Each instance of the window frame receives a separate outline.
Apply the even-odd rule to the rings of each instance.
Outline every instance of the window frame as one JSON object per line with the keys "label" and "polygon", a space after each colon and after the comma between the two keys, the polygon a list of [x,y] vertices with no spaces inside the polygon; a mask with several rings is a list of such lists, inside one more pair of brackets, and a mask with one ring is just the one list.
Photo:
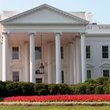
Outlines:
{"label": "window frame", "polygon": [[[20,47],[18,46],[12,46],[11,50],[12,52],[12,60],[20,60]],[[13,48],[18,48],[18,55],[17,53],[18,57],[16,58],[14,58],[14,53]]]}
{"label": "window frame", "polygon": [[[91,59],[91,46],[90,45],[86,45],[86,59]],[[87,51],[87,47],[89,47],[89,53]],[[89,58],[88,55],[88,53],[89,54]]]}
{"label": "window frame", "polygon": [[61,74],[62,83],[65,83],[64,76],[64,71],[62,69]]}
{"label": "window frame", "polygon": [[[91,79],[92,77],[91,70],[89,68],[87,71],[87,80],[88,79]],[[90,75],[90,78],[88,77],[89,75],[88,75],[88,70],[90,73],[89,72]]]}
{"label": "window frame", "polygon": [[[109,59],[109,47],[108,45],[102,45],[102,59]],[[108,53],[107,52],[105,53],[103,51],[103,47],[108,47]],[[108,57],[105,57],[104,54],[107,54],[108,54]]]}
{"label": "window frame", "polygon": [[[15,82],[20,81],[20,72],[18,71],[13,71],[12,74],[12,80]],[[14,80],[14,73],[18,73],[18,80]]]}
{"label": "window frame", "polygon": [[[110,75],[110,70],[108,69],[103,69],[103,77],[108,77],[109,79]],[[104,71],[108,71],[108,76],[104,76]]]}
{"label": "window frame", "polygon": [[[36,83],[43,83],[43,79],[41,78],[36,78]],[[37,79],[41,79],[41,82],[37,82]]]}
{"label": "window frame", "polygon": [[[35,60],[40,60],[42,57],[42,50],[41,46],[35,46],[35,56]],[[41,57],[37,58],[36,54],[37,56],[36,51],[37,49],[36,48],[40,48],[40,56]]]}
{"label": "window frame", "polygon": [[61,59],[64,59],[64,48],[65,47],[61,46]]}

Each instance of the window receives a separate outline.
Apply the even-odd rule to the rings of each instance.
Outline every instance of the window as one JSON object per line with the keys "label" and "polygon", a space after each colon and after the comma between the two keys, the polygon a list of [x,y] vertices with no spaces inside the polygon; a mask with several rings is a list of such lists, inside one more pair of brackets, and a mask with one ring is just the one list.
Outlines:
{"label": "window", "polygon": [[19,81],[19,72],[13,72],[13,81]]}
{"label": "window", "polygon": [[64,71],[62,71],[62,83],[64,83]]}
{"label": "window", "polygon": [[19,47],[12,47],[12,59],[19,59]]}
{"label": "window", "polygon": [[91,56],[90,55],[90,46],[86,46],[86,57],[88,60]]}
{"label": "window", "polygon": [[61,47],[61,58],[62,60],[64,56],[63,55],[63,47]]}
{"label": "window", "polygon": [[40,74],[40,71],[38,70],[36,70],[36,74]]}
{"label": "window", "polygon": [[35,47],[35,59],[41,59],[41,47]]}
{"label": "window", "polygon": [[87,79],[90,79],[91,77],[91,70],[87,70]]}
{"label": "window", "polygon": [[42,83],[42,78],[36,78],[36,83]]}
{"label": "window", "polygon": [[103,70],[103,76],[105,77],[109,77],[109,70]]}
{"label": "window", "polygon": [[108,58],[109,57],[108,54],[108,46],[102,46],[102,58]]}

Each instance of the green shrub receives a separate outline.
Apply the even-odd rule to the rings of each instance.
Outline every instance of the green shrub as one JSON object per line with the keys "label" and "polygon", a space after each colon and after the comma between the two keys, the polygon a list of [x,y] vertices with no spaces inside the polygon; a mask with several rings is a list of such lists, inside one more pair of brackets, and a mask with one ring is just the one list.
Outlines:
{"label": "green shrub", "polygon": [[48,90],[50,95],[60,94],[59,93],[59,86],[56,84],[48,84]]}
{"label": "green shrub", "polygon": [[82,83],[83,84],[79,84],[75,85],[75,89],[74,93],[77,94],[86,94],[86,84]]}
{"label": "green shrub", "polygon": [[95,94],[104,94],[104,90],[103,89],[104,85],[97,85],[95,89]]}
{"label": "green shrub", "polygon": [[97,78],[96,79],[96,83],[100,85],[107,84],[109,79],[108,77],[99,77]]}
{"label": "green shrub", "polygon": [[0,80],[0,84],[4,86],[5,86],[5,82],[1,81]]}
{"label": "green shrub", "polygon": [[14,82],[12,83],[6,83],[6,96],[16,96],[21,95],[20,92],[20,87],[18,86],[18,82]]}
{"label": "green shrub", "polygon": [[109,93],[109,88],[110,86],[108,85],[104,85],[103,88],[104,94],[109,94],[110,92]]}
{"label": "green shrub", "polygon": [[92,79],[87,79],[87,81],[86,79],[84,83],[89,84],[96,84],[96,81]]}
{"label": "green shrub", "polygon": [[25,95],[23,96],[32,95],[47,95],[51,94],[49,95],[62,94],[109,94],[110,92],[110,79],[106,77],[100,77],[95,80],[91,79],[87,79],[84,83],[82,83],[74,85],[69,85],[62,83],[64,84],[52,84],[38,83],[22,82],[5,81],[5,82],[0,81],[0,97],[11,96],[21,96]]}
{"label": "green shrub", "polygon": [[70,88],[67,84],[61,83],[63,84],[57,84],[59,89],[59,94],[70,94],[71,93]]}
{"label": "green shrub", "polygon": [[4,82],[5,85],[8,84],[14,83],[15,82],[9,80]]}
{"label": "green shrub", "polygon": [[95,92],[96,84],[87,84],[86,87],[86,94],[95,94]]}
{"label": "green shrub", "polygon": [[40,89],[39,92],[38,96],[39,95],[49,95],[49,93],[47,89]]}
{"label": "green shrub", "polygon": [[21,91],[20,92],[21,95],[26,95],[26,96],[30,95],[34,95],[34,86],[33,88],[34,84],[35,83],[25,82],[19,82],[19,87]]}
{"label": "green shrub", "polygon": [[49,94],[48,88],[48,84],[42,83],[38,83],[34,84],[34,91],[35,95],[43,95],[42,93],[44,93],[45,90],[45,94],[44,95],[47,95]]}
{"label": "green shrub", "polygon": [[5,86],[1,84],[0,85],[0,97],[4,97],[5,95]]}
{"label": "green shrub", "polygon": [[70,94],[75,94],[75,85],[69,85],[70,89]]}
{"label": "green shrub", "polygon": [[107,82],[109,85],[110,83],[110,77]]}

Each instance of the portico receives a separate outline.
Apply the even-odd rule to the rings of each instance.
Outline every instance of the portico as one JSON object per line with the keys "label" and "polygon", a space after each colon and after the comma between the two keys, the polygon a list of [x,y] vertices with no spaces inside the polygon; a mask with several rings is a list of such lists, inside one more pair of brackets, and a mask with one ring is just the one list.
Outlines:
{"label": "portico", "polygon": [[[15,69],[16,72],[18,68],[21,72],[20,73],[23,78],[21,81],[25,81],[36,82],[35,80],[37,77],[44,77],[43,82],[54,83],[62,83],[62,69],[64,72],[64,83],[68,83],[70,84],[84,82],[86,79],[86,50],[85,45],[86,37],[85,30],[86,26],[88,23],[87,21],[77,17],[69,14],[60,10],[45,4],[35,8],[9,18],[2,21],[1,22],[3,26],[3,30],[2,55],[2,60],[3,58],[2,65],[3,63],[2,72],[2,79],[3,81],[10,80],[12,71]],[[39,62],[41,62],[41,60],[36,60],[35,57],[35,46],[40,45],[41,37],[42,34],[43,40],[42,56],[45,69],[45,74],[43,75],[36,75],[36,70],[39,66]],[[9,53],[10,47],[11,49],[13,43],[17,45],[21,44],[20,51],[19,49],[20,53],[22,50],[22,55],[20,56],[21,60],[17,61],[14,61],[11,58],[11,53]],[[64,59],[61,59],[61,46],[63,46],[64,52]],[[11,59],[12,60],[12,64],[10,63]],[[21,61],[21,66],[20,64]]]}

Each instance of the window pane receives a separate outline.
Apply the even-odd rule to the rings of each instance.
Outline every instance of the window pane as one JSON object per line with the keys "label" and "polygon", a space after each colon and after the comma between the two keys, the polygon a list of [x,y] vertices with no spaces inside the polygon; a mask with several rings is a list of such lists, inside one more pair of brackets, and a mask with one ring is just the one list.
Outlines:
{"label": "window pane", "polygon": [[64,71],[62,71],[62,83],[64,83]]}
{"label": "window pane", "polygon": [[41,59],[41,47],[35,47],[35,59]]}
{"label": "window pane", "polygon": [[109,77],[109,70],[103,70],[103,76],[105,77]]}
{"label": "window pane", "polygon": [[19,59],[19,47],[12,47],[12,58],[15,59]]}
{"label": "window pane", "polygon": [[87,70],[87,79],[90,79],[91,77],[91,70]]}
{"label": "window pane", "polygon": [[108,46],[102,46],[102,58],[108,58],[109,57],[108,54]]}
{"label": "window pane", "polygon": [[36,83],[42,83],[42,78],[36,78]]}
{"label": "window pane", "polygon": [[86,58],[90,58],[91,57],[90,54],[90,46],[86,46]]}
{"label": "window pane", "polygon": [[63,47],[61,47],[61,59],[63,59]]}
{"label": "window pane", "polygon": [[19,72],[13,72],[13,81],[19,81]]}
{"label": "window pane", "polygon": [[38,70],[36,70],[36,74],[40,74],[40,71]]}

